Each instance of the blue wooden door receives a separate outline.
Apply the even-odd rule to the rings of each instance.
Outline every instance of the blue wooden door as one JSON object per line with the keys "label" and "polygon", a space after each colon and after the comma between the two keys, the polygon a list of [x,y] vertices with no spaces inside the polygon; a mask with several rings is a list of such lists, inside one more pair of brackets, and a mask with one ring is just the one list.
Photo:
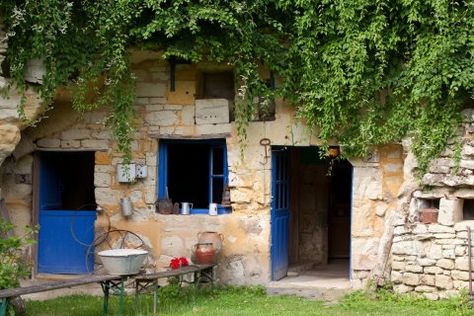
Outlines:
{"label": "blue wooden door", "polygon": [[72,274],[83,274],[93,272],[93,248],[88,249],[94,239],[94,224],[96,217],[95,211],[91,210],[82,210],[80,211],[62,208],[62,174],[57,153],[42,153],[40,157],[39,206],[40,204],[39,217],[39,226],[37,271],[41,273]]}
{"label": "blue wooden door", "polygon": [[271,250],[272,272],[272,280],[278,280],[286,276],[288,271],[288,258],[289,252],[288,248],[289,242],[289,204],[290,200],[289,175],[289,158],[288,151],[283,149],[276,149],[272,151],[272,191],[271,214]]}

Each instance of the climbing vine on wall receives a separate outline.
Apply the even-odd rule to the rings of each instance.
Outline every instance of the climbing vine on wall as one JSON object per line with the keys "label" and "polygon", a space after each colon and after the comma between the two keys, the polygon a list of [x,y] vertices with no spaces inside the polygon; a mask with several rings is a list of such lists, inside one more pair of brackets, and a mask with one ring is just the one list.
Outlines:
{"label": "climbing vine on wall", "polygon": [[[33,58],[43,58],[47,68],[47,74],[40,89],[43,99],[50,102],[57,87],[65,84],[74,92],[74,108],[83,111],[106,105],[113,107],[109,123],[113,129],[121,150],[127,152],[133,129],[134,83],[128,60],[128,50],[131,46],[163,51],[163,58],[178,57],[194,62],[207,61],[225,62],[234,67],[237,81],[240,85],[236,99],[236,118],[241,136],[245,136],[245,128],[255,111],[255,95],[265,98],[283,97],[295,105],[301,118],[317,130],[324,145],[336,141],[345,147],[345,154],[363,156],[372,145],[398,141],[405,136],[413,136],[413,148],[422,170],[427,167],[430,160],[444,148],[449,137],[453,136],[460,121],[460,110],[472,102],[474,87],[474,1],[436,0],[425,1],[415,0],[298,0],[177,0],[69,1],[63,0],[24,1],[4,0],[0,5],[9,33],[8,59],[13,82],[23,88],[23,72],[26,61]],[[280,85],[272,91],[259,75],[260,64],[282,79]]]}

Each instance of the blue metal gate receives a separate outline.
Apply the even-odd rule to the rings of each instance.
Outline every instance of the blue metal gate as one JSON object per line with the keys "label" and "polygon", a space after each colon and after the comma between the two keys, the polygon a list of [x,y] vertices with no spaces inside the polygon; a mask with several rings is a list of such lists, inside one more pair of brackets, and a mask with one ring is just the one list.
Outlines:
{"label": "blue metal gate", "polygon": [[40,208],[39,213],[38,262],[37,270],[41,273],[76,274],[92,273],[94,264],[93,249],[89,249],[92,255],[87,256],[89,245],[94,241],[94,224],[96,217],[95,211],[89,210],[83,210],[79,211],[62,208],[62,187],[61,172],[58,166],[58,157],[52,153],[44,153],[40,156],[39,201]]}
{"label": "blue metal gate", "polygon": [[288,271],[288,257],[289,253],[288,249],[289,241],[289,204],[290,200],[289,175],[289,158],[288,151],[284,149],[274,149],[272,152],[272,192],[271,215],[271,250],[272,272],[272,280],[278,280],[286,276]]}

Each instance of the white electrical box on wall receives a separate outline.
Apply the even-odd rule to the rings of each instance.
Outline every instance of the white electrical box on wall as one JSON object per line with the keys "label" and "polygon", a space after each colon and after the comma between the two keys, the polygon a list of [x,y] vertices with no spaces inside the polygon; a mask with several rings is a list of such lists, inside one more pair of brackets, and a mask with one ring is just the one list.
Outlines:
{"label": "white electrical box on wall", "polygon": [[147,177],[147,166],[145,165],[138,165],[137,163],[136,168],[136,178],[138,178],[142,179]]}
{"label": "white electrical box on wall", "polygon": [[121,183],[130,183],[135,181],[137,177],[136,172],[137,171],[136,164],[132,163],[133,164],[118,164],[117,167],[117,181]]}

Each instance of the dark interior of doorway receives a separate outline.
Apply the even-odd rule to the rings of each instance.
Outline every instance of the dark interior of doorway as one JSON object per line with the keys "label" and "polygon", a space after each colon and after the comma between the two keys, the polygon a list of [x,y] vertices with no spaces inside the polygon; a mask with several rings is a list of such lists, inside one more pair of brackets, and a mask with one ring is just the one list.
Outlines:
{"label": "dark interior of doorway", "polygon": [[59,205],[55,205],[55,209],[74,210],[86,208],[93,211],[96,207],[95,205],[94,180],[94,173],[95,157],[94,152],[85,151],[83,152],[41,152],[41,159],[43,163],[47,162],[55,168],[54,175],[58,177],[60,193]]}
{"label": "dark interior of doorway", "polygon": [[321,268],[333,264],[347,278],[349,274],[351,206],[352,174],[352,166],[346,159],[337,159],[321,158],[317,147],[295,147],[290,150],[291,164],[291,202],[290,209],[291,215],[289,241],[289,257],[290,271],[301,271]]}

